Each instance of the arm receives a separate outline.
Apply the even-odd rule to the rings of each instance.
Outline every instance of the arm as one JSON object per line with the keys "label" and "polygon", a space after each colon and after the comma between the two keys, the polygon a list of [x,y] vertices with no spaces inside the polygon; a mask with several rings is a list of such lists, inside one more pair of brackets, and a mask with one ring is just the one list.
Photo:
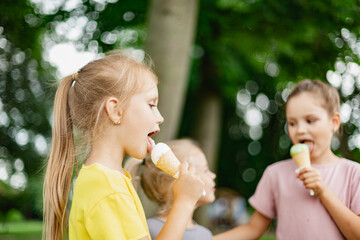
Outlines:
{"label": "arm", "polygon": [[229,240],[254,239],[258,239],[264,234],[272,220],[268,218],[259,212],[255,210],[254,214],[253,214],[249,223],[236,227],[233,229],[220,234],[214,236],[213,240]]}
{"label": "arm", "polygon": [[305,187],[309,189],[313,189],[315,193],[319,198],[346,239],[360,239],[360,216],[357,215],[348,208],[324,183],[317,169],[313,168],[305,168],[299,173],[298,178],[304,182]]}
{"label": "arm", "polygon": [[200,178],[195,175],[195,171],[192,167],[188,168],[188,162],[183,162],[180,166],[180,174],[179,179],[175,181],[173,186],[174,196],[174,200],[173,205],[165,223],[162,229],[158,235],[155,239],[158,240],[169,239],[180,240],[182,239],[188,222],[191,218],[196,204],[202,193],[203,189],[203,183]]}

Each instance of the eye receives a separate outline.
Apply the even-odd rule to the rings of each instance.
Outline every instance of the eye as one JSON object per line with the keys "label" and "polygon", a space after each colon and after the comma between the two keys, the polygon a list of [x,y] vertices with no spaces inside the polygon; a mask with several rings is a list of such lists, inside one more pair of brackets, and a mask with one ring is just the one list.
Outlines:
{"label": "eye", "polygon": [[152,108],[157,107],[157,105],[155,104],[150,104],[148,105]]}
{"label": "eye", "polygon": [[295,122],[288,122],[288,126],[292,126],[291,127],[295,126]]}
{"label": "eye", "polygon": [[310,124],[316,122],[316,119],[309,119],[306,121]]}

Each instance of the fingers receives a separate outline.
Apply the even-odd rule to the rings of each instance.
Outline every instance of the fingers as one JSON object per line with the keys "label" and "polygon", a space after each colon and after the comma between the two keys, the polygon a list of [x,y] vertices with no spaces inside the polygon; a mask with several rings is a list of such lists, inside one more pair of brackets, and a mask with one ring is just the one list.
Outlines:
{"label": "fingers", "polygon": [[204,188],[204,183],[196,172],[195,168],[193,167],[189,167],[188,163],[186,162],[182,162],[179,167],[179,177],[174,183],[173,188],[174,194],[174,198],[179,201],[183,201],[188,202],[195,205],[202,193]]}
{"label": "fingers", "polygon": [[317,169],[310,167],[303,167],[305,168],[299,169],[301,170],[297,172],[297,176],[300,180],[301,176],[302,178],[307,177],[314,175],[320,175]]}
{"label": "fingers", "polygon": [[186,162],[182,162],[179,167],[179,175],[183,175],[187,174],[199,176],[198,175],[196,172],[195,168],[191,166],[189,166],[188,162],[184,161]]}
{"label": "fingers", "polygon": [[299,180],[303,181],[304,186],[308,189],[313,189],[317,195],[322,192],[323,185],[322,179],[318,170],[314,168],[309,167],[305,167],[307,168],[302,169],[297,176],[299,179]]}
{"label": "fingers", "polygon": [[179,167],[179,174],[180,176],[186,174],[188,172],[189,164],[185,161],[186,162],[182,162]]}

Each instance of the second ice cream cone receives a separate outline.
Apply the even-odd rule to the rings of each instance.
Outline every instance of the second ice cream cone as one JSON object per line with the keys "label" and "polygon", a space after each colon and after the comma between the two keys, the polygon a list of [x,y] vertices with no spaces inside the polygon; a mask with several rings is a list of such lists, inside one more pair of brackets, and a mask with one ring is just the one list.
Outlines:
{"label": "second ice cream cone", "polygon": [[307,166],[311,166],[310,160],[309,153],[308,151],[304,151],[299,153],[298,153],[292,156],[293,159],[298,167],[301,168]]}
{"label": "second ice cream cone", "polygon": [[[310,155],[308,146],[305,144],[296,144],[292,146],[290,150],[290,154],[295,162],[298,168],[296,169],[296,173],[299,173],[302,168],[311,166]],[[310,195],[313,196],[314,194],[314,192],[311,188],[310,190]]]}

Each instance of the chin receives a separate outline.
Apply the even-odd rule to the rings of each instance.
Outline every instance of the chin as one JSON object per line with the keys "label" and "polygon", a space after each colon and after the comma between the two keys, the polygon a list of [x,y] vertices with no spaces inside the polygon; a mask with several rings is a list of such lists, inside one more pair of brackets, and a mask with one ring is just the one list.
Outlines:
{"label": "chin", "polygon": [[128,154],[132,157],[138,159],[142,159],[146,157],[147,155],[147,149],[143,150],[134,152],[132,154]]}
{"label": "chin", "polygon": [[215,195],[212,195],[210,199],[209,197],[209,203],[211,203],[215,201],[216,199]]}
{"label": "chin", "polygon": [[209,204],[215,201],[215,196],[212,194],[211,196],[207,196],[209,195],[200,198],[198,202],[198,204],[199,206]]}

